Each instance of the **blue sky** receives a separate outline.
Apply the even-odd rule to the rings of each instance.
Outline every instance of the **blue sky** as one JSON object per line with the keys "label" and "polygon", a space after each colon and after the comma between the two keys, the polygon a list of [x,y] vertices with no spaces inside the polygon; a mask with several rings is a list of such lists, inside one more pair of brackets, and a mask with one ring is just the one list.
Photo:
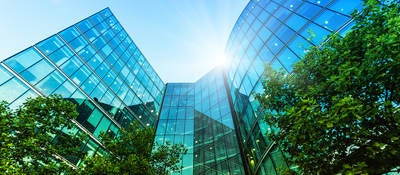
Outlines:
{"label": "blue sky", "polygon": [[223,59],[224,47],[235,22],[249,0],[107,0],[0,0],[0,61],[34,44],[106,7],[110,7],[111,10],[163,80],[165,82],[194,82],[214,67],[219,59]]}

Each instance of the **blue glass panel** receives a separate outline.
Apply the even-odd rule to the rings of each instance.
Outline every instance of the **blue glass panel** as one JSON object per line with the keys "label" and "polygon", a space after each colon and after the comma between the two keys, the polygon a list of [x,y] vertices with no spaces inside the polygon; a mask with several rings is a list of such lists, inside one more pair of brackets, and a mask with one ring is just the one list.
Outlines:
{"label": "blue glass panel", "polygon": [[99,15],[101,14],[96,14],[92,16],[91,15],[90,19],[93,23],[95,25],[99,23],[103,20],[101,16]]}
{"label": "blue glass panel", "polygon": [[101,23],[96,26],[97,28],[100,33],[104,33],[109,27],[109,25],[105,22],[103,22]]}
{"label": "blue glass panel", "polygon": [[289,73],[290,72],[292,71],[292,65],[298,61],[299,61],[299,60],[295,54],[293,52],[286,48],[281,54],[277,57]]}
{"label": "blue glass panel", "polygon": [[92,56],[92,59],[87,61],[87,62],[90,66],[92,69],[96,70],[97,68],[103,61],[102,57],[97,54],[96,55],[95,54],[93,58]]}
{"label": "blue glass panel", "polygon": [[303,36],[307,38],[307,40],[311,41],[314,45],[319,45],[322,41],[326,39],[328,34],[332,33],[331,32],[313,23],[310,23],[299,33]]}
{"label": "blue glass panel", "polygon": [[289,43],[289,46],[298,56],[303,57],[309,50],[312,45],[310,42],[301,37],[296,37],[293,41]]}
{"label": "blue glass panel", "polygon": [[90,41],[92,42],[93,40],[100,36],[100,34],[95,28],[91,28],[93,29],[87,31],[85,34],[85,35],[89,40]]}
{"label": "blue glass panel", "polygon": [[105,45],[101,50],[102,53],[105,57],[109,55],[112,51],[112,49],[109,45]]}
{"label": "blue glass panel", "polygon": [[287,26],[286,25],[282,25],[275,33],[279,39],[280,38],[284,43],[286,43],[291,39],[294,34],[295,36],[295,31],[294,31]]}
{"label": "blue glass panel", "polygon": [[6,82],[2,85],[0,87],[0,92],[3,92],[1,93],[0,94],[0,100],[4,100],[10,103],[12,102],[20,96],[26,91],[29,89],[22,83],[22,82],[15,78],[12,79]]}
{"label": "blue glass panel", "polygon": [[26,100],[26,99],[31,98],[37,97],[38,95],[31,90],[29,90],[21,96],[17,98],[14,102],[13,102],[8,106],[12,109],[16,109],[19,106],[23,104]]}
{"label": "blue glass panel", "polygon": [[35,86],[38,90],[47,96],[53,93],[66,79],[64,76],[57,71],[55,71],[50,74],[50,75],[46,77],[42,80],[36,85]]}
{"label": "blue glass panel", "polygon": [[341,13],[349,15],[356,9],[361,9],[363,2],[362,0],[357,0],[345,1],[335,0],[332,5],[328,7],[328,8]]}
{"label": "blue glass panel", "polygon": [[283,6],[291,10],[293,10],[297,8],[302,2],[303,1],[295,0],[288,0],[282,4]]}
{"label": "blue glass panel", "polygon": [[283,21],[289,16],[291,12],[285,8],[284,7],[280,7],[274,14],[274,16],[282,21]]}
{"label": "blue glass panel", "polygon": [[80,67],[71,77],[72,80],[77,84],[81,84],[88,78],[91,73],[91,71],[84,65]]}
{"label": "blue glass panel", "polygon": [[104,10],[100,12],[100,15],[104,18],[106,19],[107,18],[111,16],[112,15],[109,9],[104,9]]}
{"label": "blue glass panel", "polygon": [[29,67],[41,59],[42,59],[42,57],[39,52],[32,47],[30,47],[22,52],[6,60],[5,63],[15,71],[18,73]]}
{"label": "blue glass panel", "polygon": [[265,23],[265,26],[269,28],[271,31],[274,31],[282,24],[277,18],[273,17],[268,18],[270,19]]}
{"label": "blue glass panel", "polygon": [[105,40],[101,37],[97,38],[93,43],[94,45],[97,49],[101,49],[106,43]]}
{"label": "blue glass panel", "polygon": [[325,6],[331,2],[331,0],[308,0],[308,1],[318,5]]}
{"label": "blue glass panel", "polygon": [[106,20],[105,20],[109,25],[110,27],[115,25],[117,22],[116,18],[113,16],[110,17]]}
{"label": "blue glass panel", "polygon": [[60,34],[62,37],[66,42],[70,42],[71,41],[80,35],[79,31],[73,26],[70,27],[61,32],[60,33]]}
{"label": "blue glass panel", "polygon": [[91,94],[92,91],[95,87],[96,89],[96,87],[99,82],[99,81],[96,76],[92,74],[93,75],[90,75],[81,87],[87,94]]}
{"label": "blue glass panel", "polygon": [[278,70],[283,69],[282,65],[281,65],[277,59],[276,59],[272,62],[271,66],[274,70]]}
{"label": "blue glass panel", "polygon": [[310,19],[315,15],[320,12],[322,8],[313,4],[307,3],[309,2],[305,2],[295,11],[299,14],[309,19]]}
{"label": "blue glass panel", "polygon": [[47,55],[49,55],[50,54],[64,45],[63,41],[56,35],[53,36],[41,42],[36,45],[41,51]]}
{"label": "blue glass panel", "polygon": [[108,129],[111,123],[111,122],[107,117],[103,117],[103,118],[97,127],[94,133],[95,136],[99,136],[101,132],[107,132]]}
{"label": "blue glass panel", "polygon": [[115,33],[119,33],[122,29],[121,25],[118,23],[113,26],[112,27],[112,28]]}
{"label": "blue glass panel", "polygon": [[287,20],[285,23],[286,24],[293,29],[293,30],[298,31],[307,23],[307,20],[302,17],[300,17],[300,16],[296,14],[292,14]]}
{"label": "blue glass panel", "polygon": [[10,73],[1,66],[0,67],[0,85],[4,83],[4,82],[10,78],[11,78],[11,77]]}
{"label": "blue glass panel", "polygon": [[339,27],[341,27],[344,23],[350,19],[350,18],[340,14],[332,12],[333,11],[326,10],[319,16],[314,21],[327,29],[336,31]]}
{"label": "blue glass panel", "polygon": [[77,52],[78,52],[88,44],[88,42],[83,38],[85,37],[81,36],[75,39],[71,42],[69,43],[72,48]]}
{"label": "blue glass panel", "polygon": [[20,74],[23,78],[31,84],[34,85],[44,77],[54,70],[55,68],[51,65],[45,60],[43,59],[28,69],[24,71]]}
{"label": "blue glass panel", "polygon": [[112,40],[115,35],[113,31],[111,30],[109,30],[105,32],[103,36],[105,36],[103,37],[109,41]]}
{"label": "blue glass panel", "polygon": [[266,10],[271,13],[272,13],[277,9],[278,9],[279,6],[275,3],[274,2],[270,2],[267,6],[264,7],[265,9]]}
{"label": "blue glass panel", "polygon": [[78,54],[86,61],[89,61],[96,52],[94,48],[90,45],[88,45],[80,51],[79,52]]}
{"label": "blue glass panel", "polygon": [[66,46],[63,46],[63,47],[59,49],[50,55],[49,56],[49,57],[55,64],[59,66],[65,62],[67,60],[75,54]]}
{"label": "blue glass panel", "polygon": [[84,33],[85,32],[93,27],[92,23],[87,19],[86,19],[82,21],[77,24],[77,28],[78,27],[80,31]]}
{"label": "blue glass panel", "polygon": [[105,76],[110,68],[107,64],[108,63],[104,62],[96,69],[96,72],[101,78],[105,77]]}
{"label": "blue glass panel", "polygon": [[55,94],[59,94],[63,96],[61,97],[68,98],[69,98],[77,88],[70,82],[69,81],[65,81],[64,83],[59,86],[56,90],[56,91],[52,92]]}
{"label": "blue glass panel", "polygon": [[267,45],[274,54],[278,53],[279,50],[283,47],[284,43],[281,42],[276,36],[272,36],[270,40],[267,43]]}
{"label": "blue glass panel", "polygon": [[71,76],[77,69],[83,65],[83,64],[78,57],[75,56],[73,57],[61,66],[61,68],[66,74]]}

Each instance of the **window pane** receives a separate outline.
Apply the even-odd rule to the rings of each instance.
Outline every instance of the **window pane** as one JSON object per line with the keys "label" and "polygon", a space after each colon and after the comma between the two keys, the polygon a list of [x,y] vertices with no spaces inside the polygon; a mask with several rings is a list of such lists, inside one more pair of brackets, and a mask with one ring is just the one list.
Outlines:
{"label": "window pane", "polygon": [[65,62],[66,60],[74,55],[72,51],[66,46],[64,46],[53,53],[49,55],[49,57],[55,64],[59,66]]}
{"label": "window pane", "polygon": [[60,34],[65,41],[68,42],[72,41],[74,39],[80,35],[80,34],[77,29],[73,26],[70,27],[61,32]]}
{"label": "window pane", "polygon": [[28,89],[22,82],[15,78],[14,78],[1,85],[0,88],[0,100],[4,100],[11,103],[13,101],[18,97],[24,93]]}
{"label": "window pane", "polygon": [[88,44],[88,42],[81,36],[75,39],[71,42],[70,43],[71,47],[77,52],[78,52]]}
{"label": "window pane", "polygon": [[29,67],[41,59],[42,59],[42,57],[38,51],[37,51],[32,47],[6,60],[5,63],[18,73],[22,72],[22,71],[28,67]]}
{"label": "window pane", "polygon": [[80,68],[83,64],[76,56],[74,56],[63,65],[62,64],[61,68],[66,74],[71,76],[76,70]]}
{"label": "window pane", "polygon": [[45,60],[42,60],[40,61],[28,69],[24,71],[20,74],[23,78],[31,84],[34,85],[44,77],[54,70],[54,67],[51,65]]}
{"label": "window pane", "polygon": [[84,32],[88,30],[93,27],[92,23],[88,20],[86,19],[82,21],[77,24],[77,25],[80,30],[80,31]]}
{"label": "window pane", "polygon": [[65,81],[62,85],[60,85],[54,93],[55,94],[59,94],[63,96],[61,97],[68,98],[72,95],[72,94],[77,88],[70,82],[69,81]]}
{"label": "window pane", "polygon": [[37,45],[37,46],[41,51],[47,55],[48,55],[64,45],[64,44],[60,38],[56,35],[53,36],[43,41],[38,44]]}
{"label": "window pane", "polygon": [[84,65],[80,67],[71,77],[71,78],[76,84],[80,84],[84,82],[89,76],[91,73],[91,71]]}
{"label": "window pane", "polygon": [[55,71],[48,76],[39,82],[35,87],[39,89],[43,94],[48,95],[52,94],[52,92],[58,88],[65,80],[66,78],[61,74],[57,71]]}
{"label": "window pane", "polygon": [[27,98],[32,98],[37,97],[37,94],[35,93],[31,90],[28,91],[23,95],[17,99],[12,103],[11,103],[9,107],[13,109],[16,108],[25,102]]}
{"label": "window pane", "polygon": [[94,133],[95,136],[99,136],[101,132],[107,132],[108,129],[111,123],[111,122],[107,117],[103,117],[103,118],[100,123],[97,127]]}
{"label": "window pane", "polygon": [[11,78],[11,77],[10,73],[1,66],[0,67],[0,85],[10,78]]}

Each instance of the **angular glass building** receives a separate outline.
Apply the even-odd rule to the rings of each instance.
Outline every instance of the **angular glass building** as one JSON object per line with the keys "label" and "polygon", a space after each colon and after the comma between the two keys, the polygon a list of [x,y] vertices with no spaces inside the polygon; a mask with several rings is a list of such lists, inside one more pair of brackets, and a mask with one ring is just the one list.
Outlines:
{"label": "angular glass building", "polygon": [[[0,99],[10,102],[11,107],[19,106],[27,97],[46,96],[53,94],[59,94],[77,104],[79,115],[74,122],[77,126],[74,130],[76,134],[83,132],[91,137],[82,147],[90,154],[103,154],[105,150],[101,146],[98,136],[103,130],[117,135],[119,128],[137,120],[143,127],[156,125],[165,85],[117,20],[108,8],[87,18],[1,62],[0,69]],[[79,160],[70,160],[75,164]]]}
{"label": "angular glass building", "polygon": [[239,142],[243,147],[243,151],[245,155],[245,165],[247,165],[251,174],[277,174],[279,169],[286,169],[292,167],[287,162],[285,156],[267,136],[267,134],[275,130],[263,120],[263,110],[260,106],[258,101],[254,99],[255,94],[263,92],[262,85],[262,79],[265,65],[269,64],[275,69],[282,69],[290,73],[292,70],[292,65],[299,60],[307,53],[310,46],[317,46],[322,45],[328,39],[327,36],[334,32],[340,35],[344,35],[352,25],[352,19],[351,14],[354,10],[362,8],[362,0],[356,0],[349,1],[341,0],[251,0],[238,19],[233,29],[228,42],[226,50],[228,58],[230,58],[230,66],[226,71],[227,79],[230,89],[230,96],[232,99],[237,123],[236,128],[239,132]]}
{"label": "angular glass building", "polygon": [[[263,110],[253,96],[262,91],[261,79],[263,75],[265,64],[269,64],[276,69],[283,69],[290,73],[293,64],[301,59],[308,51],[309,47],[323,45],[330,33],[335,32],[343,36],[352,25],[352,19],[350,15],[354,10],[362,8],[362,0],[345,1],[341,0],[251,0],[238,19],[227,42],[226,53],[231,64],[224,70],[217,68],[212,70],[194,83],[164,83],[108,8],[101,11],[32,46],[0,63],[0,100],[7,100],[12,108],[21,104],[26,98],[54,94],[59,94],[78,105],[79,116],[73,122],[77,125],[73,130],[76,134],[85,132],[90,138],[81,147],[91,155],[97,154],[101,156],[105,151],[98,137],[103,130],[117,135],[119,130],[133,121],[139,122],[142,127],[151,127],[156,128],[155,142],[162,144],[167,142],[184,144],[188,150],[181,163],[183,171],[175,174],[189,175],[268,174],[278,174],[280,169],[293,168],[286,162],[286,156],[266,135],[274,130],[263,119]],[[76,164],[80,160],[68,160]]]}

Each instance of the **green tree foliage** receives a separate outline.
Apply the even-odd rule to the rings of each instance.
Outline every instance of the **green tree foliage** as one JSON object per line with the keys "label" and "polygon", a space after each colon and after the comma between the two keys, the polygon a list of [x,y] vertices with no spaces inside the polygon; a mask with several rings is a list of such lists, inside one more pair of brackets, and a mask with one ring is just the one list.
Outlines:
{"label": "green tree foliage", "polygon": [[183,144],[172,144],[168,142],[164,143],[166,144],[158,144],[157,142],[152,153],[150,162],[152,167],[152,170],[153,174],[160,175],[165,175],[170,173],[168,172],[180,172],[183,167],[180,164],[182,159],[182,155],[187,153],[187,149],[185,148]]}
{"label": "green tree foliage", "polygon": [[62,162],[60,156],[73,159],[84,155],[79,149],[81,137],[77,136],[73,136],[67,131],[73,127],[73,123],[69,120],[75,118],[78,114],[73,103],[63,100],[60,96],[54,95],[47,98],[45,97],[30,98],[17,109],[15,110],[8,109],[8,103],[4,101],[0,103],[0,131],[1,135],[0,142],[0,172],[6,174],[55,174],[61,172],[67,172],[72,170],[72,167]]}
{"label": "green tree foliage", "polygon": [[133,175],[138,174],[142,175],[147,174],[167,174],[172,171],[180,171],[181,169],[180,162],[182,158],[182,154],[185,154],[187,150],[181,145],[176,144],[172,145],[168,143],[164,145],[158,145],[154,151],[152,151],[153,138],[155,136],[152,128],[142,128],[136,123],[132,123],[128,128],[121,128],[117,138],[107,133],[102,133],[101,136],[104,147],[111,153],[104,156],[87,157],[81,169],[81,174],[126,174]]}
{"label": "green tree foliage", "polygon": [[384,5],[375,0],[370,0],[365,3],[365,9],[361,15],[355,17],[355,26],[342,38],[334,36],[324,45],[320,48],[314,47],[299,63],[295,65],[292,74],[288,75],[281,71],[274,71],[270,68],[266,68],[266,76],[263,83],[264,87],[264,94],[258,94],[257,98],[265,108],[266,120],[273,128],[278,128],[278,132],[268,133],[271,138],[277,142],[279,147],[290,154],[289,158],[292,164],[298,165],[298,169],[292,172],[298,172],[306,174],[334,174],[338,173],[351,174],[381,174],[400,167],[400,113],[399,109],[400,97],[400,3],[388,3]]}

